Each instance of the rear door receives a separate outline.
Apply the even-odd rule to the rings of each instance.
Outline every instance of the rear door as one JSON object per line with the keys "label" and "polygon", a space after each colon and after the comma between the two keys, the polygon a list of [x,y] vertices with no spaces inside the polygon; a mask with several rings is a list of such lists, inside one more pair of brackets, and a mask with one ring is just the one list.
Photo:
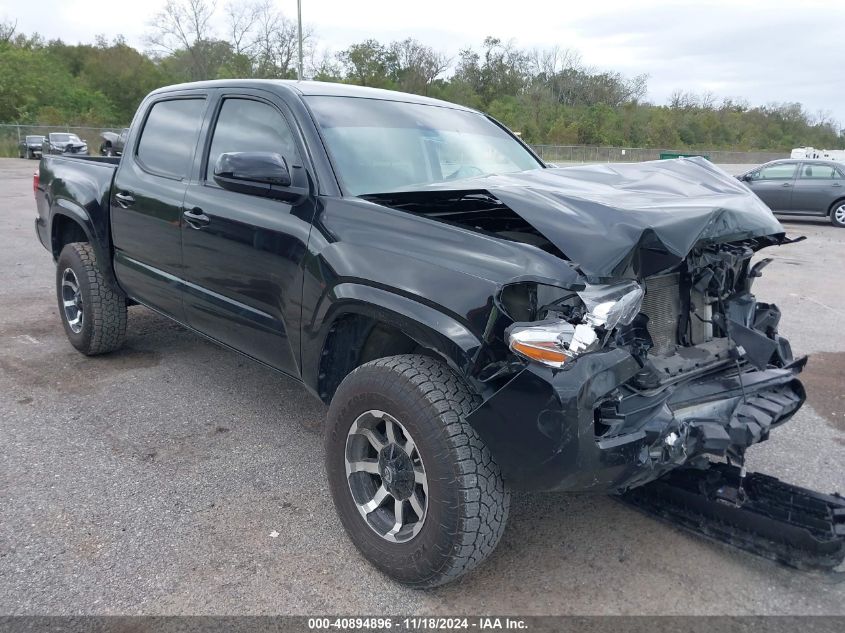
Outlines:
{"label": "rear door", "polygon": [[204,152],[186,192],[182,228],[183,256],[187,285],[185,299],[186,315],[190,326],[255,358],[293,375],[298,375],[302,277],[301,265],[305,254],[314,208],[313,197],[296,206],[280,200],[223,189],[213,179],[214,164],[221,153],[253,151],[275,152],[282,155],[291,169],[309,169],[303,160],[304,146],[288,110],[277,96],[257,90],[222,91],[215,104],[215,112],[205,136]]}
{"label": "rear door", "polygon": [[747,183],[754,193],[769,206],[772,211],[788,211],[791,207],[792,192],[798,165],[798,162],[788,161],[767,165],[750,174],[750,179]]}
{"label": "rear door", "polygon": [[844,195],[845,187],[845,179],[839,168],[831,164],[806,162],[801,164],[794,188],[791,205],[794,212],[816,215],[826,215],[834,201]]}
{"label": "rear door", "polygon": [[138,132],[133,132],[129,139],[131,151],[127,148],[116,174],[111,196],[111,224],[115,255],[115,273],[121,285],[132,298],[180,321],[185,322],[182,300],[183,288],[180,279],[183,275],[181,235],[182,204],[193,161],[208,98],[207,94],[191,92],[161,94],[148,104]]}

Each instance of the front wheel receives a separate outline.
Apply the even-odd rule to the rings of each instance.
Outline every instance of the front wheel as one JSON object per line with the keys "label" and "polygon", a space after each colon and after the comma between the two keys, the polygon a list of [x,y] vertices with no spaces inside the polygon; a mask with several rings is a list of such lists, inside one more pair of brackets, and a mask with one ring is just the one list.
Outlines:
{"label": "front wheel", "polygon": [[67,337],[76,349],[86,355],[96,355],[114,351],[122,346],[126,335],[127,312],[125,295],[103,273],[91,244],[80,242],[65,245],[57,261],[57,294],[59,310]]}
{"label": "front wheel", "polygon": [[330,405],[326,430],[326,467],[332,494],[339,517],[353,543],[373,565],[400,582],[417,587],[437,586],[452,581],[480,564],[494,549],[504,532],[509,506],[509,495],[497,465],[488,449],[465,419],[479,400],[447,365],[428,356],[402,355],[372,361],[354,370],[341,384]]}
{"label": "front wheel", "polygon": [[836,226],[841,228],[845,228],[845,200],[841,200],[834,203],[830,213],[831,222]]}

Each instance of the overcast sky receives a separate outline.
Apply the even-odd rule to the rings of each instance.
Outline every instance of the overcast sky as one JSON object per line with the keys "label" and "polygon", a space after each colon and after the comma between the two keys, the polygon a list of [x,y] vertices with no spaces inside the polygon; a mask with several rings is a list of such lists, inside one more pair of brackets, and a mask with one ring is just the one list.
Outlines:
{"label": "overcast sky", "polygon": [[[663,105],[674,90],[711,91],[717,95],[744,98],[754,105],[786,101],[803,103],[809,112],[826,111],[845,124],[845,57],[841,45],[845,23],[845,3],[841,0],[701,0],[692,3],[679,0],[603,0],[596,2],[556,0],[481,0],[420,0],[412,3],[398,0],[303,0],[303,21],[315,29],[322,46],[337,51],[354,42],[372,37],[384,41],[413,37],[454,55],[464,46],[478,46],[486,35],[509,39],[526,48],[559,46],[579,50],[586,65],[632,74],[649,74],[649,100]],[[0,0],[0,18],[17,20],[20,30],[72,42],[91,42],[96,34],[124,35],[130,44],[144,49],[143,37],[149,21],[165,0]],[[275,0],[278,7],[293,18],[296,12],[296,0]],[[228,0],[217,0],[219,10]]]}

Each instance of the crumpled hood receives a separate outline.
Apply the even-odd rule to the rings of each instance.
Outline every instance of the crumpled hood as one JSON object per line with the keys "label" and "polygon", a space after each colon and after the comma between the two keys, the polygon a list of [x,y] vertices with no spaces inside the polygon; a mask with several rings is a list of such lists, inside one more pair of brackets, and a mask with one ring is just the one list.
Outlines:
{"label": "crumpled hood", "polygon": [[784,229],[766,205],[742,183],[701,157],[634,163],[606,164],[535,170],[513,174],[483,177],[430,185],[417,191],[487,191],[528,222],[552,243],[588,278],[619,277],[631,265],[637,276],[644,277],[679,264],[699,242],[717,243],[771,235],[778,241],[784,238]]}

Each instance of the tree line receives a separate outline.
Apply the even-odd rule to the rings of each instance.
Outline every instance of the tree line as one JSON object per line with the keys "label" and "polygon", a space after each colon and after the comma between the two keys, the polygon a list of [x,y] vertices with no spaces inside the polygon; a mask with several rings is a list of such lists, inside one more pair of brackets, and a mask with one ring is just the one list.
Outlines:
{"label": "tree line", "polygon": [[[489,36],[477,47],[466,47],[453,58],[413,38],[385,43],[371,38],[334,52],[322,45],[313,27],[304,28],[305,77],[399,90],[440,98],[489,112],[532,144],[571,144],[688,149],[783,150],[806,145],[822,148],[845,148],[845,134],[827,113],[810,113],[799,103],[776,103],[753,106],[741,99],[678,91],[663,105],[647,101],[648,75],[630,76],[585,65],[577,52],[566,48],[524,49],[509,41]],[[98,37],[93,44],[73,44],[18,32],[14,22],[0,23],[0,122],[51,125],[121,126],[128,124],[141,99],[154,88],[178,82],[230,77],[291,79],[297,76],[298,36],[295,22],[279,11],[271,0],[234,1],[219,10],[209,0],[170,0],[148,25],[145,52],[132,47],[119,35]]]}

